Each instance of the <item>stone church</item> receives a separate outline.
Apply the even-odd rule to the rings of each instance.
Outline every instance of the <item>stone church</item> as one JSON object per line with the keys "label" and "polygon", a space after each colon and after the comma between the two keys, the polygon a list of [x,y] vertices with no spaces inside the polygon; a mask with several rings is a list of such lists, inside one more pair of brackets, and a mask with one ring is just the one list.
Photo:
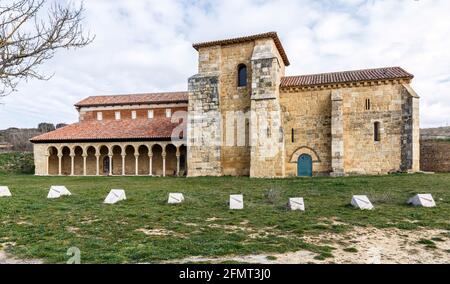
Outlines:
{"label": "stone church", "polygon": [[216,176],[285,177],[331,175],[336,176],[359,174],[385,174],[391,172],[413,172],[419,170],[419,97],[409,85],[414,76],[399,67],[392,67],[296,76],[285,76],[285,70],[291,63],[276,32],[270,32],[251,36],[193,44],[198,53],[198,73],[188,79],[188,91],[182,92],[88,97],[75,105],[79,115],[79,122],[33,138],[36,175],[101,175]]}

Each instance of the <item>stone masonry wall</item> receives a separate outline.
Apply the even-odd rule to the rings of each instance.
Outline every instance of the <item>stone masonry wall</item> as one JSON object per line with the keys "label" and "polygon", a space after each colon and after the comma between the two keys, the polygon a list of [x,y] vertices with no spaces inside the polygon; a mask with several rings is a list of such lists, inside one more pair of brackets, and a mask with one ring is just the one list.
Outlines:
{"label": "stone masonry wall", "polygon": [[283,122],[286,157],[285,162],[286,176],[297,176],[297,158],[303,154],[309,154],[313,160],[313,171],[314,175],[328,175],[331,171],[331,94],[330,90],[299,91],[281,90],[280,99],[283,116]]}
{"label": "stone masonry wall", "polygon": [[[220,107],[222,122],[222,138],[221,161],[223,175],[242,176],[249,176],[250,167],[249,119],[250,101],[252,77],[251,58],[254,47],[253,41],[245,43],[225,46],[221,48],[220,89]],[[238,87],[238,65],[245,64],[247,68],[247,86],[243,87]]]}
{"label": "stone masonry wall", "polygon": [[221,116],[219,106],[219,77],[216,75],[197,75],[189,78],[189,97],[187,137],[188,151],[188,176],[218,176],[222,174],[221,159]]}
{"label": "stone masonry wall", "polygon": [[450,140],[440,140],[424,139],[420,141],[420,168],[422,171],[439,172],[450,172]]}
{"label": "stone masonry wall", "polygon": [[[384,85],[365,86],[354,88],[342,89],[341,91],[344,95],[344,134],[345,162],[344,166],[346,174],[383,174],[393,171],[399,171],[402,163],[401,139],[402,127],[402,84],[382,84]],[[374,122],[380,122],[380,141],[374,141]],[[365,110],[365,103],[366,99],[370,99],[371,106],[370,110]]]}
{"label": "stone masonry wall", "polygon": [[251,158],[250,177],[285,177],[285,147],[282,118],[282,109],[280,103],[280,96],[279,89],[281,78],[284,74],[284,64],[279,58],[274,44],[272,40],[258,41],[254,49],[252,57],[252,90],[251,113]]}

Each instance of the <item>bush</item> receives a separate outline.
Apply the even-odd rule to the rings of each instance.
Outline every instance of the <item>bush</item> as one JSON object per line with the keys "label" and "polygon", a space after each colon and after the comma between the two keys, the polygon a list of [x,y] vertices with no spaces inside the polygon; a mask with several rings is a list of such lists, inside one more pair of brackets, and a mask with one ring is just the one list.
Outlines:
{"label": "bush", "polygon": [[0,174],[34,174],[35,167],[34,166],[34,160],[33,153],[23,152],[13,152],[9,153],[4,153],[0,154]]}

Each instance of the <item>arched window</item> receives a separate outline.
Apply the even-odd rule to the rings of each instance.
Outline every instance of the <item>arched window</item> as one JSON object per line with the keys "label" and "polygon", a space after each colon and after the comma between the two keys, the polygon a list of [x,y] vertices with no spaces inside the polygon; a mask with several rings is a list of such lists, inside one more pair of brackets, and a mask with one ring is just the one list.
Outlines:
{"label": "arched window", "polygon": [[247,85],[247,68],[245,64],[240,64],[238,67],[238,87],[246,87]]}
{"label": "arched window", "polygon": [[374,125],[374,140],[375,142],[379,142],[381,140],[380,133],[380,122],[375,122]]}

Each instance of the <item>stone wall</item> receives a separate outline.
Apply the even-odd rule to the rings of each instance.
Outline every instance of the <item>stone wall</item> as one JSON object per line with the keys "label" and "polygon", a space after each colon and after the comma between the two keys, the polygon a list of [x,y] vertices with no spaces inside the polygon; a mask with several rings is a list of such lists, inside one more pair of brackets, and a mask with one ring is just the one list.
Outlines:
{"label": "stone wall", "polygon": [[[225,46],[221,47],[220,89],[220,109],[222,122],[222,145],[221,156],[222,174],[236,176],[248,176],[250,169],[250,156],[249,129],[249,116],[252,79],[252,73],[251,58],[254,47],[254,42],[241,43],[243,44]],[[238,66],[243,63],[247,68],[247,86],[243,87],[238,87]]]}
{"label": "stone wall", "polygon": [[[385,84],[373,84],[333,89],[282,89],[280,99],[283,110],[283,126],[285,134],[286,152],[286,176],[297,176],[297,159],[302,154],[309,154],[313,160],[313,175],[323,175],[332,173],[336,175],[347,174],[384,174],[392,171],[409,170],[417,171],[418,159],[419,155],[417,134],[419,129],[418,108],[419,98],[401,83],[387,83]],[[374,122],[380,122],[380,141],[374,141]],[[366,100],[370,100],[370,109],[366,110]]]}
{"label": "stone wall", "polygon": [[250,125],[251,141],[251,154],[250,177],[264,177],[268,178],[285,176],[285,147],[282,117],[282,110],[280,102],[280,95],[279,88],[282,76],[284,76],[284,63],[279,57],[273,40],[259,40],[255,46],[252,56],[252,88]]}
{"label": "stone wall", "polygon": [[313,173],[316,175],[328,175],[331,171],[331,95],[329,90],[297,91],[282,90],[280,95],[283,117],[283,124],[285,139],[286,162],[285,165],[287,176],[297,176],[297,161],[299,156],[303,154],[309,154],[313,160]]}
{"label": "stone wall", "polygon": [[450,139],[446,140],[422,139],[420,142],[420,153],[421,151],[420,160],[420,168],[422,171],[439,172],[450,172]]}

